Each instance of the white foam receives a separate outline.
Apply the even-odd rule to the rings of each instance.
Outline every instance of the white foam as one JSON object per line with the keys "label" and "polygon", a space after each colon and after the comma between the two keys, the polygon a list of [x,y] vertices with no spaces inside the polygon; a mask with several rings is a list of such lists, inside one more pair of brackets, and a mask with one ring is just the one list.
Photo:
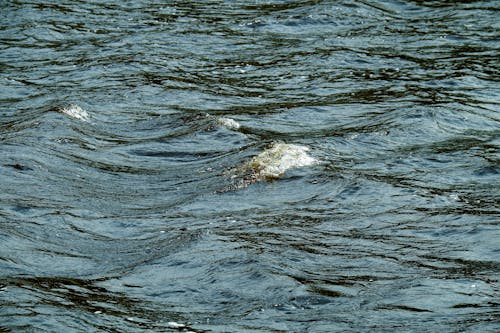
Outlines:
{"label": "white foam", "polygon": [[173,328],[182,328],[186,327],[186,325],[179,323],[171,321],[173,322],[167,322],[168,327]]}
{"label": "white foam", "polygon": [[256,156],[249,162],[247,168],[254,170],[258,179],[274,178],[280,178],[286,171],[290,169],[313,165],[318,161],[308,154],[309,148],[305,146],[292,144],[276,143]]}
{"label": "white foam", "polygon": [[224,117],[219,117],[217,120],[219,124],[229,129],[236,130],[238,130],[241,126],[238,122],[233,119]]}
{"label": "white foam", "polygon": [[75,104],[71,104],[71,105],[61,108],[60,111],[61,112],[73,118],[78,119],[84,121],[89,121],[90,117],[87,111],[86,111],[79,106]]}

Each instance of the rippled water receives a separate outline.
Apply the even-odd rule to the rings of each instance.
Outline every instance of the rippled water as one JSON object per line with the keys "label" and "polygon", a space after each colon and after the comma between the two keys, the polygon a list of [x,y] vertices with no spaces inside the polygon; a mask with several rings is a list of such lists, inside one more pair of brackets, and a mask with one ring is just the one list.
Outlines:
{"label": "rippled water", "polygon": [[[500,331],[500,43],[499,4],[495,1],[221,1],[31,1],[9,0],[0,2],[0,332],[496,332]],[[281,143],[300,147],[314,163],[299,163],[270,180],[247,168],[250,160]]]}

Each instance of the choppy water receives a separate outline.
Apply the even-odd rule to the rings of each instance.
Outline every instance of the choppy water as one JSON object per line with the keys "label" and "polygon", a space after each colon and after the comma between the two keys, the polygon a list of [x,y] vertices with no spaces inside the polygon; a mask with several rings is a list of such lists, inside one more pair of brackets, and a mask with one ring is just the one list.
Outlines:
{"label": "choppy water", "polygon": [[[495,1],[207,1],[5,1],[0,4],[0,332],[19,332],[500,332],[500,44],[499,3]],[[314,163],[299,163],[272,181],[247,168],[252,159],[280,143],[300,147]]]}

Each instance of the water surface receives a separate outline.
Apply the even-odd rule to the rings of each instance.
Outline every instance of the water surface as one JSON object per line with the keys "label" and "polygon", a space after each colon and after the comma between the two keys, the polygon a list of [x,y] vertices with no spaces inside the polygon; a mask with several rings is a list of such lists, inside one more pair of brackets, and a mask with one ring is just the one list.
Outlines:
{"label": "water surface", "polygon": [[[0,332],[428,332],[498,332],[500,328],[500,166],[499,5],[494,1],[164,1],[8,1],[0,3]],[[276,180],[234,172],[278,143],[303,147],[316,162],[285,170]]]}

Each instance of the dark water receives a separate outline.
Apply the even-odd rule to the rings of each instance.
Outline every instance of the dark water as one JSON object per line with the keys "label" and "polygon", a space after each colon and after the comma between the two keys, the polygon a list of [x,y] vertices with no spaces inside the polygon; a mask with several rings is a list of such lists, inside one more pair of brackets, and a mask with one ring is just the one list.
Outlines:
{"label": "dark water", "polygon": [[[500,332],[500,4],[496,1],[123,1],[3,1],[0,9],[0,332]],[[275,142],[306,146],[317,164],[288,170],[279,180],[252,182],[237,188],[232,172]],[[223,127],[217,119],[222,116],[238,121],[240,129]],[[86,110],[88,117],[63,114],[61,107]]]}

